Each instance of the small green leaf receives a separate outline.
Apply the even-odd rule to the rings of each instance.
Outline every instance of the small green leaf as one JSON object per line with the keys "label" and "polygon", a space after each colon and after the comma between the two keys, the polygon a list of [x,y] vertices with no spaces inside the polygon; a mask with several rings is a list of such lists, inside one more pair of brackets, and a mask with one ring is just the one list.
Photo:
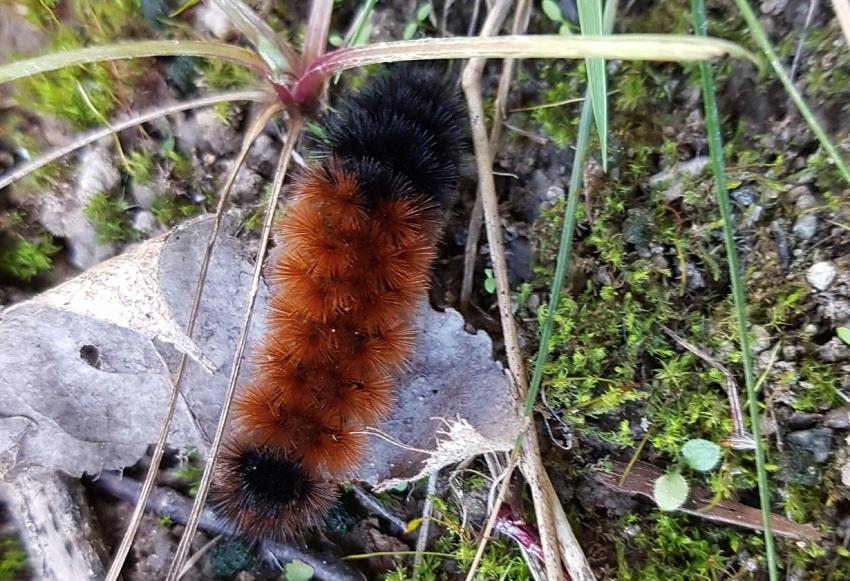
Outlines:
{"label": "small green leaf", "polygon": [[486,278],[484,282],[484,287],[487,292],[491,294],[495,292],[497,287],[495,278],[492,269],[485,269],[485,274]]}
{"label": "small green leaf", "polygon": [[682,453],[684,458],[690,467],[697,471],[706,472],[711,470],[717,466],[722,456],[722,451],[719,445],[703,439],[693,439],[686,442],[682,448]]}
{"label": "small green leaf", "polygon": [[423,22],[428,19],[430,15],[432,10],[432,6],[430,2],[428,2],[421,5],[417,10],[416,14],[416,18],[417,22]]}
{"label": "small green leaf", "polygon": [[836,331],[838,337],[847,344],[850,345],[850,328],[846,327],[839,327]]}
{"label": "small green leaf", "polygon": [[410,22],[405,25],[403,30],[402,39],[405,40],[411,40],[417,32],[418,28],[418,22]]}
{"label": "small green leaf", "polygon": [[557,3],[553,0],[543,0],[541,8],[548,19],[554,22],[562,22],[563,18],[560,8]]}
{"label": "small green leaf", "polygon": [[336,48],[341,47],[344,39],[339,33],[335,32],[331,32],[328,37],[328,44]]}
{"label": "small green leaf", "polygon": [[664,475],[658,478],[655,482],[653,493],[653,498],[660,509],[664,511],[674,511],[679,509],[686,501],[689,493],[689,485],[683,476],[677,472],[673,472]]}
{"label": "small green leaf", "polygon": [[284,573],[286,581],[310,581],[314,575],[314,570],[311,566],[300,560],[293,560],[285,565],[284,569]]}

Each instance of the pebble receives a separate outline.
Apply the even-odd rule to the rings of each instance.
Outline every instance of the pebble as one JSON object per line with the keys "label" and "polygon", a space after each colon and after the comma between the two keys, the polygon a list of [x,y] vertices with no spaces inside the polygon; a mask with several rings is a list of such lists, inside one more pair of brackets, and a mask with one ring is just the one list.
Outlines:
{"label": "pebble", "polygon": [[850,406],[843,406],[843,407],[831,410],[827,413],[824,422],[824,426],[835,429],[841,429],[841,430],[850,428]]}
{"label": "pebble", "polygon": [[686,280],[687,288],[690,290],[698,290],[706,287],[706,285],[704,277],[702,273],[696,265],[688,261],[685,266]]}
{"label": "pebble", "polygon": [[817,200],[812,194],[807,192],[803,194],[796,198],[795,206],[798,212],[803,212],[817,206]]}
{"label": "pebble", "polygon": [[758,354],[763,352],[770,348],[772,340],[769,332],[763,327],[759,325],[753,325],[750,330],[750,333],[754,339],[751,344],[751,349],[754,354]]}
{"label": "pebble", "polygon": [[793,227],[793,231],[801,240],[810,240],[815,236],[818,225],[818,219],[816,215],[812,213],[809,213],[798,216]]}
{"label": "pebble", "polygon": [[832,363],[846,360],[850,360],[850,347],[839,338],[837,336],[831,338],[828,342],[822,345],[817,348],[817,354],[821,360]]}
{"label": "pebble", "polygon": [[837,273],[835,266],[831,262],[825,261],[813,264],[808,270],[806,274],[807,281],[816,289],[820,291],[824,291],[828,288],[835,278]]}
{"label": "pebble", "polygon": [[812,454],[812,459],[817,463],[823,463],[827,461],[832,448],[832,443],[833,429],[822,427],[792,432],[788,435],[787,439],[789,443]]}

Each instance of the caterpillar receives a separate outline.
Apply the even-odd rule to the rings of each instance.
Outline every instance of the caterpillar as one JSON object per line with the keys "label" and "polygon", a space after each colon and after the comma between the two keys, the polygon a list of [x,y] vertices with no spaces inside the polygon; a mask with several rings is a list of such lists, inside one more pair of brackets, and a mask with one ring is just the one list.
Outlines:
{"label": "caterpillar", "polygon": [[315,150],[319,159],[294,177],[283,216],[275,226],[275,248],[270,254],[265,274],[271,288],[266,335],[252,356],[255,368],[250,381],[239,387],[233,407],[231,430],[219,457],[211,500],[212,508],[247,538],[281,540],[314,525],[336,500],[337,484],[352,474],[368,450],[363,427],[374,425],[392,409],[396,378],[416,345],[412,316],[425,297],[443,218],[458,181],[458,158],[464,148],[463,111],[459,94],[432,64],[391,65],[381,74],[371,77],[360,92],[352,94],[324,126],[324,139]]}

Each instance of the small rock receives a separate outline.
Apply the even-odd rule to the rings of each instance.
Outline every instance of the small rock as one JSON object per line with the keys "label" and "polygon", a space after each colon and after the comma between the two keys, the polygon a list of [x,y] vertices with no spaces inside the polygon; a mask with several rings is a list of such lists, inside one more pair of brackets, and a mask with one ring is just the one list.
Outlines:
{"label": "small rock", "polygon": [[[266,180],[257,173],[244,164],[239,170],[233,183],[230,193],[230,198],[231,202],[238,205],[258,200],[264,184]],[[221,163],[221,171],[222,175],[229,175],[234,161],[229,160]]]}
{"label": "small rock", "polygon": [[812,213],[809,213],[798,216],[793,227],[793,231],[801,240],[809,240],[813,238],[816,233],[818,225],[818,219],[816,215]]}
{"label": "small rock", "polygon": [[832,337],[827,343],[817,348],[817,353],[821,360],[832,363],[846,360],[850,360],[850,347],[839,338],[837,337]]}
{"label": "small rock", "polygon": [[800,412],[794,412],[787,420],[787,425],[790,430],[803,430],[812,428],[820,421],[822,416],[820,414]]}
{"label": "small rock", "polygon": [[707,157],[696,157],[690,160],[677,164],[671,168],[667,168],[657,173],[650,177],[648,182],[651,187],[657,186],[681,176],[685,175],[693,177],[700,175],[711,160]]}
{"label": "small rock", "polygon": [[697,266],[691,262],[687,262],[685,266],[686,278],[686,283],[688,290],[698,290],[706,287],[706,283],[703,274]]}
{"label": "small rock", "polygon": [[794,446],[800,449],[810,452],[814,461],[818,463],[823,463],[827,461],[832,448],[832,443],[833,430],[829,428],[824,427],[792,432],[787,436],[787,441]]}
{"label": "small rock", "polygon": [[758,354],[763,352],[770,348],[772,341],[770,334],[765,328],[759,325],[753,325],[750,330],[750,332],[754,339],[751,345],[751,349],[754,354]]}
{"label": "small rock", "polygon": [[95,229],[86,216],[85,211],[95,194],[108,192],[117,187],[120,181],[120,174],[114,166],[110,152],[105,149],[97,147],[86,152],[79,161],[79,172],[73,189],[61,187],[38,198],[37,212],[40,223],[53,235],[65,239],[65,245],[68,251],[68,262],[76,268],[85,270],[118,252],[115,244],[99,244]]}
{"label": "small rock", "polygon": [[831,262],[825,261],[813,264],[808,270],[806,274],[807,281],[816,289],[820,291],[824,291],[828,288],[835,278],[837,273],[835,266]]}
{"label": "small rock", "polygon": [[801,349],[794,345],[787,345],[782,348],[782,357],[784,361],[795,361],[800,353]]}
{"label": "small rock", "polygon": [[843,407],[831,410],[827,413],[824,422],[824,426],[835,429],[841,429],[841,430],[850,428],[850,406],[843,406]]}
{"label": "small rock", "polygon": [[750,206],[756,201],[757,197],[756,193],[751,186],[742,186],[737,188],[731,192],[731,196],[739,203],[744,206]]}
{"label": "small rock", "polygon": [[666,257],[660,254],[654,254],[650,260],[650,261],[655,267],[661,270],[665,270],[669,269],[669,262]]}
{"label": "small rock", "polygon": [[237,35],[239,31],[234,25],[232,21],[221,8],[212,3],[201,3],[194,12],[195,27],[201,32],[208,32],[220,40],[227,40]]}
{"label": "small rock", "polygon": [[250,149],[246,161],[247,165],[262,175],[269,176],[274,170],[280,150],[280,144],[275,142],[269,135],[263,133],[255,140]]}
{"label": "small rock", "polygon": [[815,197],[809,193],[804,193],[797,198],[795,202],[795,207],[798,212],[803,212],[817,206],[817,202]]}
{"label": "small rock", "polygon": [[131,188],[131,193],[138,206],[146,210],[152,209],[159,194],[156,189],[155,189],[148,184],[134,184]]}
{"label": "small rock", "polygon": [[150,238],[165,232],[165,230],[152,212],[145,210],[141,210],[136,213],[132,221],[133,228],[145,236]]}
{"label": "small rock", "polygon": [[627,216],[623,224],[622,232],[623,240],[627,243],[632,244],[639,249],[644,248],[648,250],[648,246],[652,239],[654,227],[652,216],[647,212],[638,208],[632,208],[627,211]]}

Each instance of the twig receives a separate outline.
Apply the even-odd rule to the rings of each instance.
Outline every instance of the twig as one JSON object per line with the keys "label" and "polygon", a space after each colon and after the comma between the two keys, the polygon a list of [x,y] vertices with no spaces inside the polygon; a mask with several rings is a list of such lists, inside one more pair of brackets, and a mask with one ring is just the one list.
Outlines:
{"label": "twig", "polygon": [[281,152],[269,201],[251,284],[240,327],[240,332],[233,359],[230,377],[214,439],[210,447],[208,460],[198,490],[193,509],[169,570],[167,581],[177,581],[177,577],[187,556],[192,538],[195,532],[200,514],[211,484],[217,456],[222,444],[227,423],[227,418],[235,392],[243,357],[247,342],[247,330],[253,314],[253,308],[259,288],[265,254],[267,250],[274,218],[274,210],[277,206],[293,149],[304,122],[299,116],[293,119],[287,139]]}
{"label": "twig", "polygon": [[691,344],[664,325],[661,325],[662,330],[678,344],[718,370],[723,376],[730,407],[730,416],[733,423],[733,432],[724,440],[731,448],[741,450],[750,450],[755,448],[755,442],[753,436],[748,432],[745,426],[737,385],[732,373],[706,352]]}
{"label": "twig", "polygon": [[[763,530],[761,510],[732,501],[724,500],[714,503],[712,492],[699,488],[691,488],[690,498],[680,510],[687,514],[715,522],[739,526],[754,530]],[[612,489],[630,494],[639,494],[648,498],[653,498],[654,481],[664,473],[659,468],[644,462],[637,462],[624,480],[623,484],[619,484],[620,476],[627,466],[622,463],[614,462],[612,473],[599,473],[595,480]],[[818,542],[823,538],[821,532],[814,526],[796,523],[784,517],[773,514],[770,519],[775,533],[791,539]]]}
{"label": "twig", "polygon": [[[106,581],[113,581],[117,580],[139,527],[148,495],[152,489],[166,445],[172,419],[180,397],[180,388],[187,365],[187,355],[181,353],[171,395],[162,423],[158,440],[154,449],[142,491],[140,503],[136,508],[106,577]],[[231,188],[251,146],[270,120],[282,107],[275,103],[264,108],[252,122],[244,138],[242,148],[234,163],[222,190],[213,224],[210,232],[202,261],[195,294],[186,329],[186,336],[192,336],[197,315],[200,309],[209,264],[227,204]]]}

